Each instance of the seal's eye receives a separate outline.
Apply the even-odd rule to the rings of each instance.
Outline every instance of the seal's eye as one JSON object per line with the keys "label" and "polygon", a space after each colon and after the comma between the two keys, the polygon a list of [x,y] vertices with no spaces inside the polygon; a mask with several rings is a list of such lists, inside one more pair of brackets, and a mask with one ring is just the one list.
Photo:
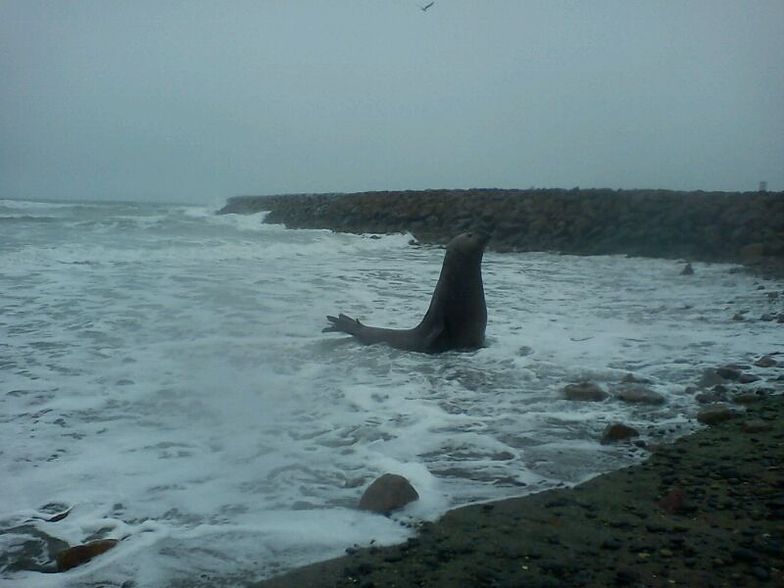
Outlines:
{"label": "seal's eye", "polygon": [[473,233],[471,232],[469,232],[467,236],[470,238],[474,237],[473,236]]}

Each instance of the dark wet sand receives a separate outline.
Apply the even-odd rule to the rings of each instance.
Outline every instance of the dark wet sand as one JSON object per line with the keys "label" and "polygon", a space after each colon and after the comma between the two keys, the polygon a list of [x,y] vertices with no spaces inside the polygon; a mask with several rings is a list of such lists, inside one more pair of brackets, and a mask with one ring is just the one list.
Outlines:
{"label": "dark wet sand", "polygon": [[784,396],[772,396],[749,406],[746,414],[657,448],[645,463],[601,476],[573,488],[551,490],[529,496],[456,509],[435,523],[426,523],[406,545],[364,548],[346,556],[308,566],[254,585],[260,588],[354,587],[371,588],[430,586],[444,588],[614,586],[651,587],[667,586],[718,587],[784,586]]}

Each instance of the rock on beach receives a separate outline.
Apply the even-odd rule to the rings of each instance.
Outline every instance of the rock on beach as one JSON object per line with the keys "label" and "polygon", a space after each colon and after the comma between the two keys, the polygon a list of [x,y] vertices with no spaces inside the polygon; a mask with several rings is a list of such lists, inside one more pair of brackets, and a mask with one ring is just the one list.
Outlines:
{"label": "rock on beach", "polygon": [[624,384],[615,391],[615,395],[618,399],[628,403],[654,405],[660,405],[665,403],[665,397],[659,393],[641,384]]}
{"label": "rock on beach", "polygon": [[697,415],[697,419],[700,423],[708,425],[715,425],[736,417],[737,411],[726,405],[713,405],[700,410]]}
{"label": "rock on beach", "polygon": [[773,357],[769,355],[764,355],[755,362],[755,366],[765,368],[774,367],[778,365],[778,362]]}
{"label": "rock on beach", "polygon": [[396,474],[386,473],[374,480],[364,492],[358,504],[358,509],[383,514],[402,508],[411,502],[419,499],[419,495],[409,481],[404,477]]}
{"label": "rock on beach", "polygon": [[632,427],[621,423],[614,423],[607,426],[603,432],[601,438],[601,444],[607,444],[627,440],[639,436],[639,431]]}
{"label": "rock on beach", "polygon": [[562,391],[565,397],[570,400],[579,401],[602,401],[610,395],[598,385],[592,382],[584,381],[586,382],[575,383],[566,385]]}
{"label": "rock on beach", "polygon": [[84,564],[101,554],[116,546],[120,542],[115,539],[102,539],[71,547],[59,552],[56,557],[57,565],[59,571],[65,571]]}

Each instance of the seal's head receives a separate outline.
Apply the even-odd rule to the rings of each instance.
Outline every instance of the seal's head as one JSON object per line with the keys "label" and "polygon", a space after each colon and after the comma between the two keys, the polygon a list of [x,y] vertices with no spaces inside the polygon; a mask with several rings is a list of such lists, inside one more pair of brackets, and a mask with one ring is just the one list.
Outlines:
{"label": "seal's head", "polygon": [[447,253],[454,253],[468,257],[477,257],[481,259],[484,250],[490,238],[489,234],[479,231],[469,231],[456,236],[447,244]]}

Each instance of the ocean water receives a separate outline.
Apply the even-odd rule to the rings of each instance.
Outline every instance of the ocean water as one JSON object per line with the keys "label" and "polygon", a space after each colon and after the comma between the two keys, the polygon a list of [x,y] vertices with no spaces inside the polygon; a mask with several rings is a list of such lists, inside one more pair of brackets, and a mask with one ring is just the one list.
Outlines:
{"label": "ocean water", "polygon": [[[644,451],[598,444],[604,426],[618,419],[642,430],[645,438],[680,434],[693,428],[697,404],[686,388],[699,380],[703,369],[784,350],[781,324],[731,320],[738,311],[753,319],[770,310],[769,295],[783,286],[731,271],[731,266],[694,263],[696,275],[685,278],[674,261],[631,258],[486,253],[483,268],[489,317],[487,347],[474,352],[429,356],[379,346],[363,347],[343,335],[321,332],[325,315],[342,311],[375,326],[413,327],[426,311],[444,254],[440,247],[412,245],[409,235],[359,236],[262,224],[263,216],[217,216],[206,207],[136,204],[0,202],[0,554],[0,584],[12,586],[235,586],[341,553],[349,546],[398,542],[411,535],[411,522],[435,519],[451,507],[574,483],[643,458]],[[119,546],[84,566],[62,574],[20,570],[13,562],[33,533],[77,544],[99,537],[121,539]],[[629,372],[645,379],[668,400],[661,406],[634,406],[615,400],[583,404],[562,399],[562,386],[588,378],[611,390]],[[353,509],[365,485],[386,471],[408,476],[422,498],[392,519]]]}

